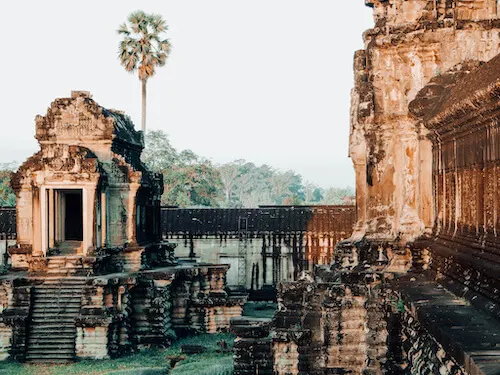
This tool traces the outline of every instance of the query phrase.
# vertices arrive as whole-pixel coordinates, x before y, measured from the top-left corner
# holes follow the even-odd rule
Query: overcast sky
[[[117,60],[118,36],[114,30],[136,9],[162,14],[169,26],[168,36],[173,46],[168,62],[148,83],[148,129],[161,129],[168,133],[173,146],[178,149],[189,149],[218,163],[244,158],[257,164],[267,164],[282,170],[293,169],[307,180],[325,187],[354,185],[354,175],[348,153],[349,117],[349,95],[353,84],[352,61],[354,51],[363,47],[362,32],[372,26],[371,9],[364,7],[364,0],[250,0],[78,1],[4,1],[0,6],[2,17],[1,100],[0,162],[22,161],[38,149],[34,137],[34,117],[44,113],[54,98],[70,96],[71,90],[89,90],[97,102],[105,107],[124,110],[140,129],[141,91],[137,76],[126,73]]]

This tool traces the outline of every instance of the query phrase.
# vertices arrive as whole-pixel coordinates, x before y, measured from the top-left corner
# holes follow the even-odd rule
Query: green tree
[[[291,204],[303,204],[305,198],[304,189],[301,176],[294,173],[294,172],[290,170],[285,172],[278,172],[273,175],[271,179],[272,193],[272,197],[277,205],[288,203],[295,202]]]
[[[311,203],[316,203],[316,204],[322,201],[324,197],[323,194],[323,189],[318,187],[316,188],[315,188],[312,194],[312,198]]]
[[[166,134],[162,131],[149,131],[146,138],[148,145],[143,154],[143,161],[151,170],[162,173],[164,178],[164,193],[162,197],[162,204],[169,205],[177,205],[183,207],[205,206],[212,207],[216,207],[222,199],[222,191],[223,187],[219,171],[214,167],[210,161],[204,158],[200,157],[190,150],[184,150],[178,153],[171,145]]]
[[[152,171],[164,171],[173,167],[178,161],[179,156],[176,151],[171,145],[167,134],[160,130],[148,131],[146,138],[148,146],[142,153],[142,160]]]
[[[240,174],[240,165],[239,161],[235,161],[218,166],[218,168],[223,186],[225,203],[228,205],[232,198],[233,192],[236,186],[237,180]]]
[[[351,187],[342,188],[333,187],[326,189],[322,203],[329,205],[341,205],[345,204],[344,197],[350,197],[355,195],[354,189]]]
[[[119,46],[119,58],[126,71],[132,73],[138,70],[138,76],[142,84],[142,131],[146,134],[146,88],[147,80],[155,74],[156,67],[165,65],[168,56],[170,52],[171,46],[168,39],[162,39],[164,33],[168,28],[165,22],[160,15],[154,14],[147,14],[140,10],[132,13],[128,16],[128,21],[119,26],[117,33],[123,37]]]
[[[13,172],[16,168],[17,164],[13,162],[11,163],[0,163],[0,206],[15,206],[16,202],[16,197],[14,192],[12,189],[10,184]]]

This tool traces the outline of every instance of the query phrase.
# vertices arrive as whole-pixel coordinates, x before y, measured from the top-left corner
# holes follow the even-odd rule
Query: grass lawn
[[[231,375],[233,371],[233,364],[232,353],[217,353],[218,346],[217,342],[224,340],[231,346],[235,336],[228,334],[221,334],[213,335],[206,334],[197,336],[180,339],[168,349],[154,349],[112,360],[88,361],[81,361],[73,364],[63,365],[30,365],[11,362],[0,362],[0,375],[111,375],[164,375],[168,374],[177,375]],[[207,346],[207,351],[201,354],[187,355],[185,360],[181,361],[170,371],[170,361],[169,356],[181,355],[181,347],[184,343]]]

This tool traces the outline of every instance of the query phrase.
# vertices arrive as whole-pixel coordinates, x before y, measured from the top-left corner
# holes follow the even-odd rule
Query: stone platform
[[[27,273],[11,273],[0,278],[0,360],[10,359],[34,362],[65,362],[83,358],[98,359],[113,357],[145,348],[169,346],[176,337],[187,333],[212,333],[228,331],[230,317],[240,316],[247,296],[229,296],[225,289],[225,275],[229,265],[187,264],[138,271],[86,276],[75,276],[69,271],[74,269],[74,262],[70,262],[66,273],[60,268],[56,274],[50,272],[34,275]]]
[[[405,310],[402,314],[402,346],[408,362],[412,363],[413,368],[419,367],[422,374],[425,368],[430,374],[433,368],[440,368],[445,374],[464,374],[463,369],[469,374],[475,374],[491,375],[500,373],[500,322],[490,315],[474,307],[466,299],[457,296],[435,281],[433,273],[421,274],[409,274],[395,282],[394,288],[400,296],[405,305]]]

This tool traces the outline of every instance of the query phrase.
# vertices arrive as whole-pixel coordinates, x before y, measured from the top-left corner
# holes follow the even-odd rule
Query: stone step
[[[45,332],[48,330],[54,332],[62,332],[67,333],[76,331],[75,330],[75,326],[74,322],[45,322],[42,324],[33,325],[30,331],[32,335],[38,333]]]
[[[37,306],[35,309],[34,307],[32,316],[39,315],[46,315],[50,314],[55,316],[68,315],[74,316],[78,315],[81,309],[79,305],[75,304],[70,306],[64,305],[51,305]]]
[[[81,298],[75,299],[77,298],[67,298],[63,297],[50,299],[47,297],[42,297],[36,298],[34,300],[35,307],[34,305],[33,311],[35,311],[39,308],[46,309],[52,308],[53,309],[62,309],[65,307],[79,307],[81,304]]]
[[[32,316],[35,316],[36,314],[43,315],[53,315],[57,316],[66,314],[74,316],[74,315],[79,313],[81,309],[80,305],[75,304],[70,306],[66,305],[62,305],[56,306],[52,305],[42,306],[37,306],[35,309],[34,307]]]
[[[80,295],[81,297],[81,290],[76,290],[76,288],[57,288],[47,287],[45,288],[38,288],[36,289],[34,294],[36,295],[49,294],[58,295],[56,294],[67,295]]]
[[[69,277],[67,278],[63,281],[60,280],[63,279],[58,277],[51,280],[44,281],[44,284],[40,286],[41,288],[52,287],[61,287],[66,288],[71,287],[78,288],[82,288],[86,285],[86,280],[70,280],[74,277]]]
[[[50,330],[31,332],[30,331],[29,342],[53,342],[51,341],[57,342],[61,336],[65,340],[70,338],[73,343],[75,340],[76,334],[75,330],[66,330],[64,329],[56,331],[54,329],[50,329]]]
[[[62,314],[50,313],[45,314],[43,313],[38,313],[32,317],[33,321],[50,322],[66,321],[68,320],[72,322],[76,321],[75,320],[75,313],[60,313]]]
[[[55,270],[51,270],[47,271],[47,274],[52,276],[63,277],[79,276],[88,274],[86,272],[80,269],[76,270],[62,269],[64,270],[58,269],[53,269]]]
[[[55,321],[55,319],[63,318],[68,317],[69,317],[73,318],[78,315],[80,310],[76,309],[72,311],[68,311],[62,310],[55,311],[52,309],[37,309],[32,316],[34,318],[42,318],[47,319],[51,316],[53,316]]]
[[[64,304],[56,305],[58,304],[45,304],[37,306],[33,309],[33,313],[55,312],[53,313],[55,314],[68,313],[74,314],[78,314],[81,308],[80,303]]]
[[[31,359],[36,359],[43,360],[46,362],[52,362],[52,360],[72,360],[74,357],[74,353],[72,352],[55,353],[51,351],[49,352],[41,350],[42,351],[38,351],[28,352],[26,358],[29,361],[33,360]]]
[[[51,345],[49,344],[31,343],[30,342],[27,354],[42,353],[50,354],[54,353],[59,354],[66,354],[73,355],[75,351],[75,347],[74,342],[70,342],[66,343],[62,343]]]
[[[54,268],[58,267],[63,268],[67,267],[68,268],[79,268],[77,269],[85,268],[85,266],[84,265],[69,261],[65,261],[63,262],[50,262],[47,264],[47,268]]]
[[[74,261],[70,260],[66,260],[64,261],[56,262],[52,261],[48,262],[47,267],[49,268],[65,266],[76,268],[84,268],[84,265],[79,262],[81,261],[77,260]]]
[[[48,268],[47,269],[47,275],[48,275],[69,276],[74,273],[80,272],[85,270],[83,268],[71,267],[50,267]]]
[[[69,299],[80,300],[82,295],[81,293],[77,293],[73,291],[69,292],[69,291],[52,291],[38,292],[38,291],[34,293],[34,298],[41,301],[45,299],[50,296],[53,300],[62,299],[67,300]]]
[[[61,301],[54,300],[50,301],[46,300],[46,301],[35,300],[36,305],[32,311],[35,312],[42,312],[51,310],[57,313],[69,312],[73,312],[77,313],[81,307],[80,300],[76,301],[70,301],[70,303],[66,300],[59,300]]]
[[[75,319],[74,316],[60,316],[58,317],[49,319],[47,318],[41,317],[37,317],[32,319],[32,323],[38,325],[46,324],[50,324],[50,323],[62,325],[67,324],[74,324]]]
[[[32,318],[30,323],[26,358],[27,362],[61,363],[74,361],[75,355],[75,348],[76,334],[75,319],[78,315],[81,308],[83,291],[87,279],[83,277],[59,277],[60,270],[55,268],[48,272],[52,272],[51,276],[42,279],[44,284],[35,287],[33,295],[33,303]],[[65,273],[70,270],[64,269]]]
[[[37,291],[53,291],[51,292],[58,291],[74,291],[80,293],[81,293],[84,287],[83,285],[77,285],[67,284],[63,285],[59,284],[47,284],[34,289]]]
[[[75,335],[77,335],[73,332],[74,333],[60,332],[56,332],[58,333],[50,336],[38,335],[31,335],[29,341],[31,343],[43,343],[47,342],[52,343],[64,342],[68,342],[70,341],[74,343]]]
[[[70,358],[66,357],[60,358],[56,358],[44,356],[40,356],[36,355],[38,356],[33,356],[27,357],[27,358],[26,362],[35,364],[36,363],[41,363],[46,364],[44,363],[60,364],[64,364],[69,363],[74,361],[74,355]]]

